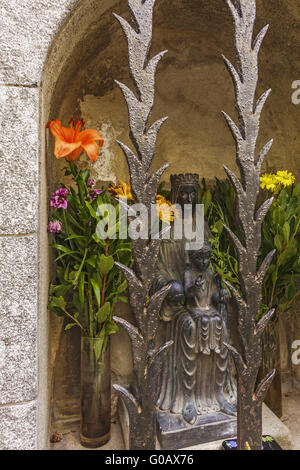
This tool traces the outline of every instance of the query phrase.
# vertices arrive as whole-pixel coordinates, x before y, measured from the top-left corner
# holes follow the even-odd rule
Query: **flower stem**
[[[84,328],[79,321],[64,309],[64,313],[69,317],[83,330],[84,330]]]
[[[90,338],[93,338],[94,334],[93,324],[93,307],[92,290],[91,285],[92,284],[88,283],[88,296],[89,314],[89,332]]]
[[[80,266],[76,276],[73,282],[73,285],[76,285],[78,281],[80,275],[84,265],[85,261],[88,251],[87,247],[85,250],[84,256],[83,258]]]

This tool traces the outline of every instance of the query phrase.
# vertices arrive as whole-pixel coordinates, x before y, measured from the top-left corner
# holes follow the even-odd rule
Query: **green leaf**
[[[90,176],[90,170],[88,169],[81,171],[80,174],[82,178],[85,182],[87,182]]]
[[[92,237],[95,242],[99,244],[102,248],[105,248],[106,244],[105,241],[98,237],[97,233],[94,233]]]
[[[81,272],[80,276],[79,277],[78,285],[79,301],[81,305],[83,305],[85,301],[85,274]]]
[[[77,271],[71,271],[69,275],[69,281],[74,281],[74,279],[75,279],[77,275]]]
[[[278,275],[278,271],[276,268],[272,273],[272,284],[275,285],[277,281]]]
[[[204,195],[202,199],[202,204],[204,204],[204,215],[206,215],[211,205],[212,201],[212,195],[210,191],[208,190],[207,190]]]
[[[281,238],[279,234],[275,234],[277,235],[274,238],[274,244],[278,252],[281,253],[282,249],[282,242]]]
[[[297,183],[294,187],[293,192],[293,196],[295,196],[300,202],[300,183]]]
[[[288,243],[290,238],[290,226],[288,222],[285,222],[282,229],[283,231],[284,239],[285,243]]]
[[[98,361],[104,351],[104,347],[105,333],[104,329],[102,329],[98,340],[94,342],[94,352],[96,360],[97,361]]]
[[[85,201],[86,206],[88,209],[92,218],[101,220],[100,219],[97,215],[95,210],[92,206],[88,201]]]
[[[285,208],[287,204],[289,199],[289,195],[285,188],[283,188],[278,197],[278,202],[279,206],[285,209]]]
[[[223,230],[223,222],[221,219],[217,221],[214,226],[217,232],[218,236],[220,236],[222,234]]]
[[[275,228],[276,228],[279,226],[281,226],[282,227],[286,220],[286,216],[285,212],[283,208],[278,206],[279,207],[275,207],[275,208],[272,212],[272,221]]]
[[[72,327],[78,325],[75,323],[70,323],[66,325],[65,330],[66,331],[72,328]]]
[[[86,262],[88,264],[94,268],[96,268],[96,263],[97,259],[96,255],[93,255],[93,256],[87,259]]]
[[[69,253],[73,251],[68,248],[62,245],[58,244],[53,244],[51,245],[50,246],[58,250],[59,251],[61,251],[65,253]]]
[[[75,239],[87,239],[87,237],[83,235],[79,235],[73,234],[75,235],[72,235],[65,239],[65,241],[67,241]]]
[[[117,291],[118,294],[125,292],[127,289],[127,281],[125,280],[118,286]]]
[[[79,229],[84,232],[85,232],[85,231],[84,227],[81,226],[69,212],[68,211],[67,216],[68,220]]]
[[[103,253],[100,257],[98,262],[99,270],[103,276],[109,273],[112,269],[114,265],[114,258],[111,256],[105,256]]]
[[[288,288],[288,301],[292,300],[296,294],[297,292],[297,290],[296,285],[294,280],[292,280]]]
[[[117,325],[114,321],[109,321],[105,323],[105,332],[107,335],[111,335],[117,333],[119,329]]]
[[[96,314],[96,318],[98,323],[102,323],[106,322],[110,315],[111,309],[111,307],[110,302],[106,302],[98,311]]]
[[[54,295],[51,299],[49,306],[50,307],[57,307],[63,310],[65,310],[66,306],[67,305],[65,300],[62,296],[58,297],[54,297]]]
[[[62,296],[62,297],[69,291],[71,287],[70,284],[64,284],[60,285],[52,286],[50,289],[50,295],[54,295],[58,297]]]
[[[95,279],[91,277],[89,279],[93,289],[96,299],[98,307],[100,307],[101,301],[100,285],[99,282]]]
[[[282,266],[293,258],[297,256],[297,252],[298,246],[297,240],[293,239],[291,239],[289,244],[286,250],[280,254],[279,258],[278,259],[278,266]]]
[[[80,261],[80,258],[79,258],[80,254],[80,253],[77,252],[79,251],[70,251],[66,252],[58,256],[55,260],[56,261],[57,261],[65,257],[66,256],[70,256],[75,259],[79,261]],[[79,256],[74,256],[75,254],[79,255]]]

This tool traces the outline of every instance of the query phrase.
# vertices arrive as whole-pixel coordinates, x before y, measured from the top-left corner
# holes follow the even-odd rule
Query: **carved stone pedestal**
[[[199,416],[195,424],[189,425],[184,421],[181,415],[158,411],[157,414],[157,437],[162,450],[176,450],[194,446],[205,443],[234,437],[237,432],[237,422],[236,418],[220,412]]]
[[[197,431],[195,425],[191,425],[185,431],[182,427],[182,420],[179,415],[170,414],[166,412],[158,412],[158,415],[164,415],[161,420],[161,427],[157,422],[157,441],[156,450],[222,450],[222,443],[225,439],[232,438],[236,438],[236,419],[222,413],[218,413],[199,417],[196,423]],[[265,405],[263,405],[263,434],[270,435],[277,441],[284,450],[294,449],[293,445],[291,433],[284,423]],[[118,408],[120,424],[122,431],[125,449],[129,450],[129,422],[127,410],[122,404],[120,399]],[[164,423],[168,423],[167,416],[170,418],[169,427],[164,427],[164,435],[162,435],[162,427]],[[180,423],[176,427],[170,428],[174,422]],[[211,417],[216,415],[219,416],[219,422]],[[123,443],[122,446],[116,446],[115,449],[123,449]],[[201,441],[201,439],[205,434],[206,438]],[[211,436],[209,442],[206,436]],[[202,421],[200,425],[199,420],[206,420],[206,422]],[[183,422],[185,428],[187,424]]]

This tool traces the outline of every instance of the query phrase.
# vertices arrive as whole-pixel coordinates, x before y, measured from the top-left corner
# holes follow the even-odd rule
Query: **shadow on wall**
[[[196,172],[210,180],[224,177],[223,163],[234,170],[235,151],[230,134],[220,114],[221,108],[234,115],[232,86],[221,57],[222,52],[232,61],[232,28],[227,6],[223,0],[200,2],[193,0],[158,0],[155,11],[152,55],[165,48],[169,51],[159,67],[157,85],[157,101],[153,118],[169,115],[169,119],[159,137],[155,168],[168,161],[172,164],[165,178],[172,172]],[[126,105],[113,79],[127,83],[130,79],[128,69],[127,46],[120,27],[112,15],[113,11],[129,19],[125,0],[84,0],[78,4],[56,38],[47,59],[43,75],[41,136],[47,120],[59,118],[66,124],[71,116],[84,119],[87,127],[97,128],[106,141],[98,161],[92,170],[92,175],[98,183],[115,182],[128,179],[127,165],[124,157],[114,140],[118,139],[129,144]],[[299,78],[296,67],[300,17],[294,2],[286,0],[283,5],[276,0],[258,0],[257,30],[265,25],[265,17],[271,25],[261,57],[261,81],[258,92],[270,87],[274,90],[266,106],[262,121],[261,146],[273,136],[275,140],[266,170],[288,169],[300,176],[298,149],[300,141],[298,130],[298,107],[292,104],[292,82]],[[79,334],[72,330],[65,333],[59,320],[51,316],[50,331],[50,356],[49,365],[52,402],[56,417],[64,418],[76,415],[79,405]],[[120,331],[112,342],[112,369],[117,381],[126,385],[131,375],[130,345],[125,333]],[[53,147],[49,145],[47,156],[43,155],[41,164],[44,183],[42,191],[42,221],[46,221],[48,198],[61,178],[64,161],[56,161],[53,156]],[[41,258],[47,261],[48,251],[45,231],[42,227],[41,244]],[[44,272],[41,284],[41,297],[47,299],[48,279]],[[41,307],[46,316],[46,299]],[[88,164],[82,157],[82,167]]]

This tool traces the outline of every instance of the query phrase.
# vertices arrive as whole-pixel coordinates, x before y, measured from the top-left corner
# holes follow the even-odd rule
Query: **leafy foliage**
[[[298,239],[300,231],[300,183],[287,187],[281,187],[264,221],[262,231],[262,244],[259,259],[259,266],[263,261],[268,253],[275,249],[276,254],[263,282],[263,297],[260,314],[261,317],[269,310],[275,307],[278,314],[289,311],[295,301],[300,300],[300,293],[297,289],[297,280],[300,276],[300,256]],[[237,255],[228,234],[224,229],[224,225],[228,226],[241,241],[242,239],[236,216],[236,198],[234,188],[228,179],[221,181],[216,178],[216,183],[211,192],[207,187],[204,179],[199,196],[198,202],[205,205],[205,216],[211,231],[212,256],[217,272],[223,280],[230,282],[234,287],[240,290],[238,275],[238,266]],[[264,192],[264,200],[269,199],[271,190]]]
[[[127,284],[121,272],[114,263],[118,261],[128,266],[132,265],[131,246],[129,240],[119,240],[117,235],[119,228],[119,206],[116,205],[117,220],[111,221],[104,209],[102,217],[96,209],[103,204],[113,204],[112,199],[106,192],[92,189],[89,178],[90,174],[89,170],[79,171],[75,163],[69,162],[69,167],[65,167],[65,175],[71,175],[76,185],[75,189],[71,186],[67,195],[67,209],[57,208],[52,210],[51,218],[61,222],[62,228],[61,232],[53,234],[52,247],[56,256],[56,282],[50,286],[49,297],[49,310],[60,316],[67,318],[71,321],[66,326],[66,331],[75,326],[80,327],[83,334],[92,338],[98,337],[102,339],[101,347],[107,343],[108,336],[115,333],[118,328],[112,318],[116,302],[127,302]],[[97,236],[97,224],[103,221],[108,238],[104,240]]]
[[[204,178],[199,192],[198,203],[204,205],[204,215],[211,232],[210,242],[212,246],[212,259],[213,263],[211,267],[220,278],[222,282],[226,281],[239,290],[238,269],[238,264],[236,252],[227,233],[224,228],[225,225],[231,228],[235,233],[239,235],[239,228],[236,220],[235,207],[236,199],[234,189],[229,180],[221,181],[216,178],[216,183],[212,191],[207,188]]]
[[[283,188],[274,201],[265,219],[263,226],[263,233],[260,257],[260,263],[270,251],[276,249],[276,253],[264,281],[262,313],[274,307],[279,314],[289,311],[295,301],[300,300],[300,292],[297,292],[296,282],[300,275],[300,258],[298,238],[300,231],[300,183],[293,186]]]

